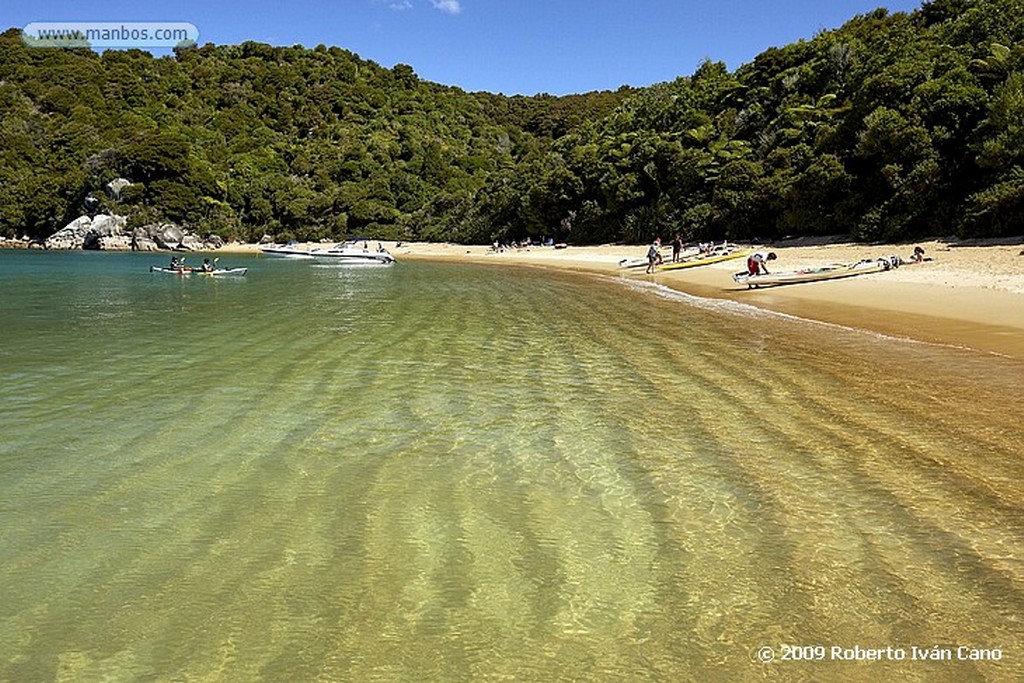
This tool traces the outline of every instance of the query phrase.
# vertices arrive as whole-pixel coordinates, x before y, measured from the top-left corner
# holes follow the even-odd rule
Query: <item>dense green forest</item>
[[[770,239],[788,235],[849,234],[861,240],[906,239],[927,235],[1003,236],[1024,234],[1024,0],[931,0],[909,15],[878,10],[804,41],[767,50],[734,72],[709,60],[691,75],[650,87],[558,97],[472,93],[420,80],[407,64],[387,69],[338,47],[273,47],[257,43],[178,48],[173,56],[156,58],[145,52],[29,48],[14,28],[0,35],[0,235],[45,237],[89,209],[126,215],[134,226],[165,219],[221,237],[254,240],[267,232],[279,240],[340,238],[346,235],[475,243],[546,235],[575,243],[636,242],[678,232],[688,239]],[[119,176],[133,182],[115,198],[102,189]]]

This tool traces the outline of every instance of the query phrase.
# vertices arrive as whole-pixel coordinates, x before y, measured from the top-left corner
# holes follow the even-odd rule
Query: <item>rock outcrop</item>
[[[128,231],[126,218],[122,216],[99,214],[94,217],[82,216],[47,238],[44,244],[46,249],[126,250],[145,251],[170,250],[186,250],[193,251],[212,250],[223,246],[224,242],[219,236],[211,234],[205,239],[173,223],[154,223]]]
[[[172,223],[166,223],[152,226],[143,226],[147,228],[151,228],[150,235],[160,248],[168,250],[173,250],[180,247],[184,236],[184,231],[178,226]]]
[[[45,247],[48,249],[61,249],[66,250],[83,249],[86,237],[90,230],[92,222],[91,218],[87,216],[81,216],[66,226],[49,237],[45,241]]]
[[[124,235],[127,223],[126,217],[114,215],[99,214],[93,218],[90,231],[100,237],[107,237]]]
[[[134,251],[159,251],[160,247],[151,236],[146,227],[141,227],[133,229],[130,248]]]

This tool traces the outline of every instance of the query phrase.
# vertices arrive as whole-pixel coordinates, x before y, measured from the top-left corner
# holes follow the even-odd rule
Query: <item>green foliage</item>
[[[640,242],[679,233],[688,240],[849,233],[864,240],[903,239],[925,234],[1004,235],[1021,230],[1024,165],[1024,0],[929,0],[912,15],[876,10],[808,40],[767,50],[731,74],[723,63],[706,60],[693,74],[650,87],[556,97],[470,93],[420,80],[408,64],[386,69],[339,48],[276,47],[249,42],[234,46],[182,46],[160,59],[140,51],[45,50],[28,48],[15,28],[0,35],[0,234],[44,236],[82,213],[86,196],[100,197],[99,210],[128,214],[132,224],[173,219],[204,233],[240,238],[331,239],[358,232],[369,237],[469,242],[552,237],[577,243]],[[102,187],[117,176],[133,182],[117,199],[105,197]]]

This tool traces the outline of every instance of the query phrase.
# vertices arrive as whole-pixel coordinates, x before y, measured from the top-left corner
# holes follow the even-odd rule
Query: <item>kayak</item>
[[[887,271],[898,267],[900,260],[898,256],[891,256],[872,259],[864,259],[856,263],[844,264],[833,264],[785,272],[756,275],[749,275],[746,271],[735,273],[732,278],[739,284],[745,284],[750,288],[809,282],[814,282]]]
[[[201,268],[187,267],[174,268],[157,266],[150,266],[150,272],[158,272],[183,276],[193,275],[218,276],[244,276],[247,272],[247,267],[221,268],[216,268],[207,272]]]
[[[646,257],[635,258],[621,259],[618,263],[619,268],[631,268],[646,267],[650,264]],[[671,260],[671,247],[667,248],[663,247],[660,253],[663,263],[669,264]],[[698,250],[692,248],[684,250],[680,255],[680,258],[688,258],[697,254]]]
[[[659,267],[659,271],[674,270],[701,266],[748,256],[753,250],[739,250],[726,253],[714,253],[710,255],[692,257],[681,262],[664,264]]]

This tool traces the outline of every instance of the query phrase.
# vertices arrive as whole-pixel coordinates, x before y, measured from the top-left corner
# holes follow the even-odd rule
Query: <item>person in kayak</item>
[[[756,252],[747,258],[747,270],[749,275],[754,276],[760,274],[770,274],[766,266],[766,262],[776,260],[777,256],[773,251],[766,254],[762,252]]]
[[[205,258],[203,262],[202,268],[204,272],[211,272],[215,269],[209,258]]]

